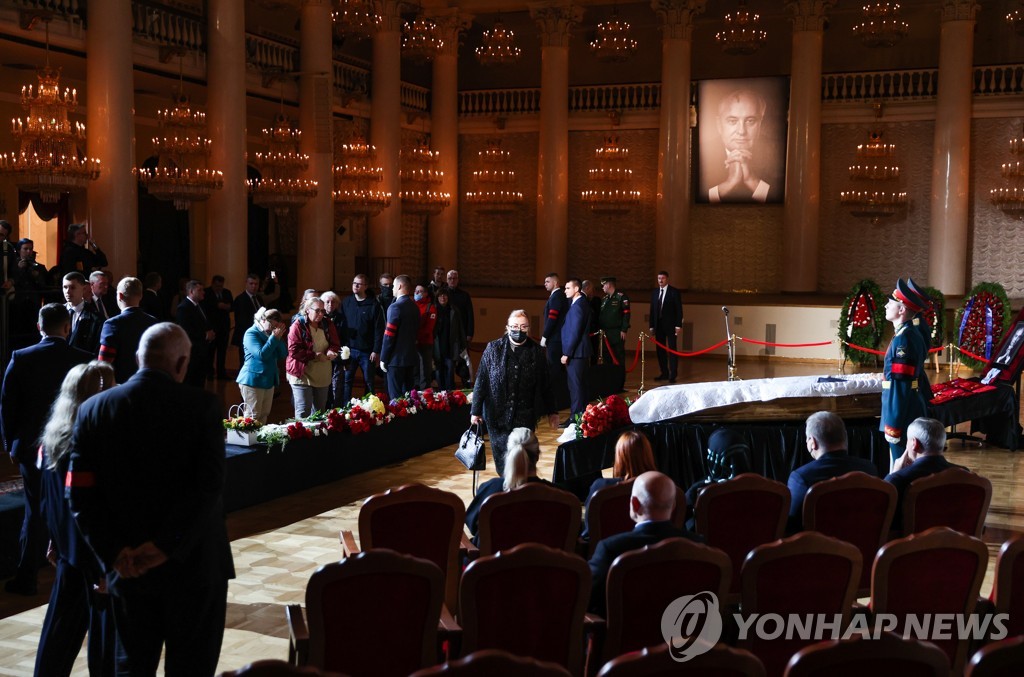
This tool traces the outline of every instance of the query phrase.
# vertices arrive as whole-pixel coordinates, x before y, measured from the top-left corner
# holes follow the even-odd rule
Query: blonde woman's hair
[[[87,364],[77,365],[70,370],[63,381],[57,398],[52,405],[49,417],[44,427],[40,442],[45,450],[47,467],[53,468],[70,449],[72,434],[78,410],[87,399],[97,393],[116,385],[114,369],[110,364],[95,360]]]
[[[507,444],[508,453],[506,458],[503,482],[503,488],[507,491],[514,489],[525,484],[529,478],[535,476],[540,453],[539,441],[533,431],[525,427],[514,428],[509,436]]]
[[[282,316],[279,310],[272,308],[261,307],[254,313],[254,325],[259,326],[259,321],[282,321]]]

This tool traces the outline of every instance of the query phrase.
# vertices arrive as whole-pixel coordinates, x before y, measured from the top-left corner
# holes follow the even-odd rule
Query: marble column
[[[569,55],[568,44],[572,29],[582,18],[582,8],[571,5],[546,7],[531,6],[530,12],[539,27],[542,47],[538,176],[538,200],[536,234],[536,264],[535,277],[539,278],[551,271],[559,272],[564,278],[575,273],[567,270],[568,258],[568,119]]]
[[[942,8],[936,113],[930,204],[930,237],[928,245],[928,268],[926,277],[928,284],[948,295],[961,295],[968,291],[970,137],[973,82],[972,78],[975,17],[980,5],[973,0],[944,0]],[[920,274],[920,268],[907,269],[906,274]]]
[[[298,295],[306,288],[329,289],[335,284],[333,279],[335,228],[332,196],[333,132],[332,123],[333,83],[331,0],[303,0],[300,18],[300,34],[299,127],[302,132],[300,150],[310,156],[310,164],[303,178],[318,181],[318,194],[300,209],[298,219],[296,289]]]
[[[786,191],[783,216],[781,276],[781,289],[785,292],[814,292],[818,285],[819,229],[821,181],[821,85],[824,24],[827,10],[835,4],[835,0],[790,0],[786,5],[793,15],[793,25],[789,121],[786,169]]]
[[[432,147],[439,152],[439,168],[445,175],[439,190],[450,193],[452,197],[451,205],[439,214],[428,219],[427,273],[439,264],[447,269],[458,268],[459,212],[458,208],[460,193],[459,181],[458,96],[458,60],[459,32],[469,28],[471,18],[455,9],[450,9],[441,14],[433,14],[429,17],[437,22],[444,44],[442,51],[434,58],[432,70],[431,109]]]
[[[401,257],[402,209],[400,195],[401,105],[401,84],[400,55],[402,18],[400,14],[400,3],[394,0],[385,0],[376,3],[382,19],[372,42],[372,105],[370,123],[370,143],[376,147],[378,162],[385,172],[379,189],[392,193],[392,203],[379,214],[371,218],[368,236],[373,280],[383,267],[389,267]],[[401,271],[389,270],[393,275]]]
[[[706,0],[653,0],[652,7],[661,18],[662,46],[661,106],[660,112],[658,152],[658,176],[656,212],[654,270],[668,270],[673,285],[685,289],[689,287],[690,223],[690,102],[692,51],[692,31],[695,18],[705,10]]]
[[[137,275],[138,231],[137,183],[131,169],[135,166],[134,149],[134,110],[131,6],[119,0],[94,0],[91,4],[89,29],[86,33],[86,75],[88,86],[86,93],[87,134],[86,155],[100,160],[100,177],[90,183],[87,191],[89,223],[93,238],[108,256],[109,270],[114,274],[114,285],[123,275]]]
[[[210,197],[207,210],[207,236],[204,281],[216,274],[224,275],[228,288],[243,288],[248,268],[248,222],[246,178],[246,88],[245,19],[244,4],[233,0],[210,0],[208,7],[207,56],[208,85],[207,92],[208,135],[212,142],[209,167],[223,171],[225,185]]]

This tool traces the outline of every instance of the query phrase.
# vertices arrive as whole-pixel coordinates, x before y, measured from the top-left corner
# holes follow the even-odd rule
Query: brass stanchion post
[[[646,332],[640,331],[639,335],[640,353],[640,384],[637,392],[638,396],[642,396],[645,391],[644,379],[645,377],[645,340],[647,337]]]

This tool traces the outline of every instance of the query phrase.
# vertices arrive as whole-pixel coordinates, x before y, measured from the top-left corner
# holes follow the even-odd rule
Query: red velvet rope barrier
[[[737,336],[738,339],[744,342],[765,346],[784,347],[790,348],[807,347],[816,347],[820,346],[831,345],[832,341],[808,343],[777,343],[760,341]]]
[[[944,348],[944,346],[941,346],[929,349],[928,353],[931,354],[937,353],[941,352]]]
[[[634,371],[639,362],[640,355],[642,342],[638,339],[637,345],[632,365],[625,371],[628,373]]]
[[[615,356],[610,343],[608,339],[606,334],[603,334],[602,337],[607,350],[610,357],[614,366],[619,366],[619,363]]]
[[[983,363],[988,363],[988,358],[977,355],[958,346],[954,346],[959,352],[973,359]]]
[[[882,356],[885,356],[885,351],[880,351],[868,348],[851,343],[846,341],[841,341],[846,345],[854,349],[871,354]]]
[[[729,340],[723,340],[718,343],[699,351],[688,353],[676,351],[662,344],[652,337],[649,337],[654,344],[672,354],[684,357],[689,357],[698,356],[710,352],[727,344]]]

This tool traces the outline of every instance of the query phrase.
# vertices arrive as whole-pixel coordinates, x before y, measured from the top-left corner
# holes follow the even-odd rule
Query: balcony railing
[[[262,72],[275,72],[290,73],[298,70],[298,65],[299,52],[297,47],[259,36],[247,33],[245,39],[246,57],[247,63]]]
[[[67,17],[80,15],[80,10],[81,4],[80,0],[11,0],[8,4],[19,10],[40,11]]]
[[[574,112],[617,110],[640,110],[657,109],[660,105],[660,83],[642,83],[638,84],[582,86],[571,87],[569,91],[569,111]],[[540,88],[523,88],[519,89],[498,89],[462,91],[459,95],[459,113],[463,116],[511,115],[538,113],[540,105]]]
[[[202,17],[159,5],[135,0],[132,4],[133,34],[137,37],[165,46],[176,47],[193,51],[201,51],[205,49],[205,29]]]

